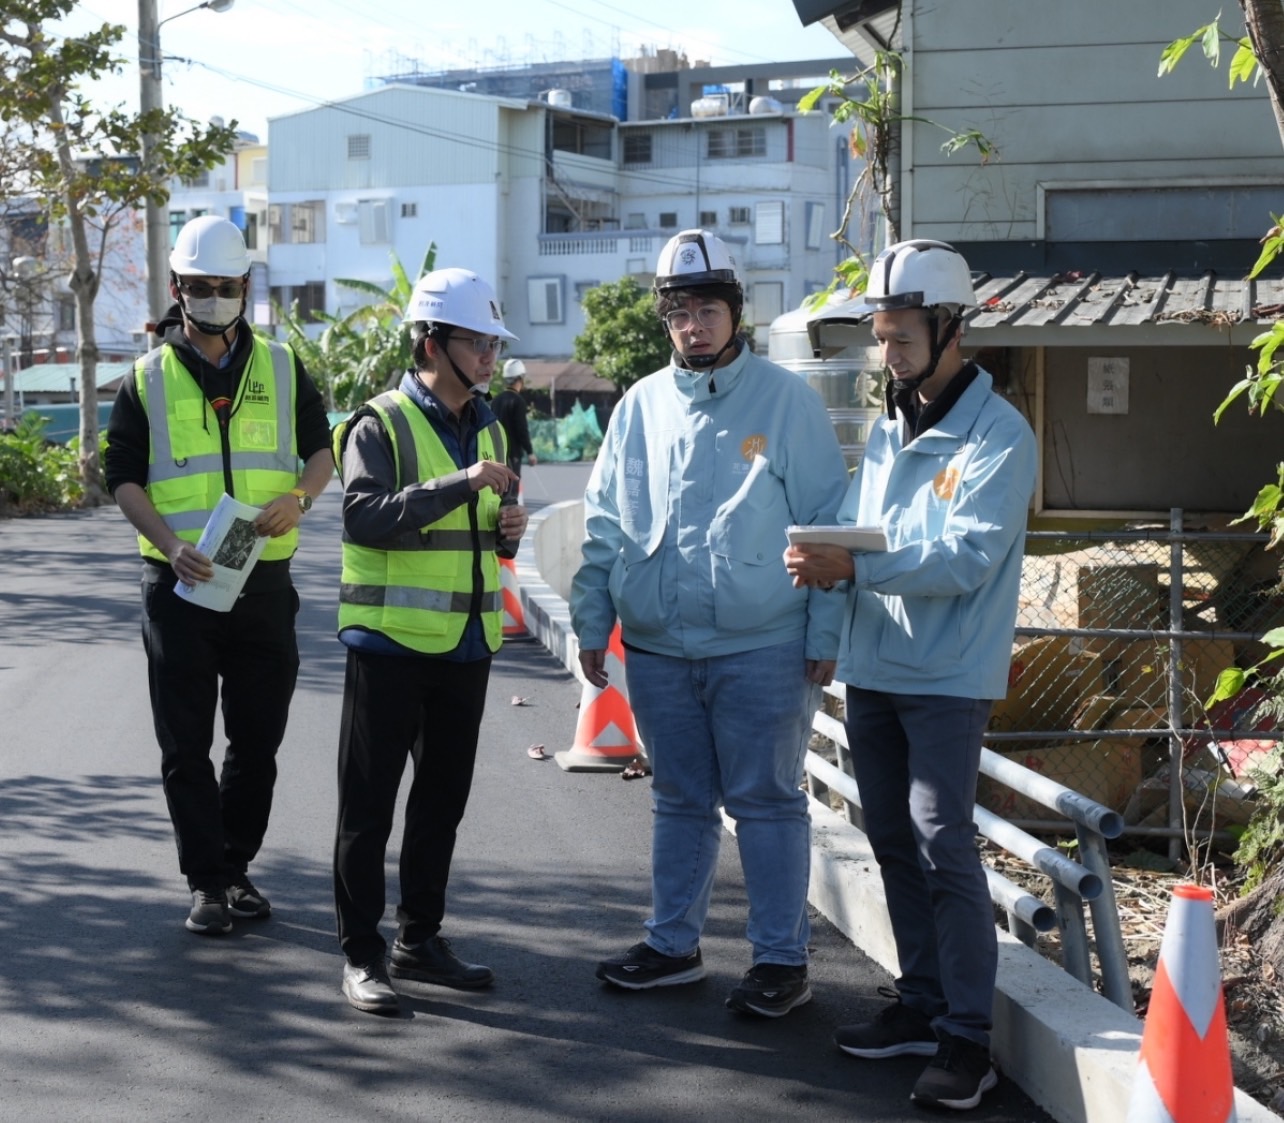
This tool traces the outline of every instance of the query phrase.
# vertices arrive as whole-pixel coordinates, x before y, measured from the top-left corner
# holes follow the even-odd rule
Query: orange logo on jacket
[[[950,500],[955,495],[960,478],[960,473],[958,469],[951,466],[943,469],[936,475],[933,481],[933,490],[936,496],[943,500]]]
[[[758,455],[764,454],[768,443],[764,434],[756,434],[745,438],[741,446],[741,453],[744,460],[751,461]]]

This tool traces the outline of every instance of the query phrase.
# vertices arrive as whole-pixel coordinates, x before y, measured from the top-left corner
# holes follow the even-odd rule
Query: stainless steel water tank
[[[819,393],[829,413],[849,468],[857,464],[866,444],[870,426],[883,412],[883,371],[878,348],[874,346],[850,346],[829,360],[814,359],[806,328],[811,312],[797,308],[774,319],[768,328],[768,360],[800,375]]]

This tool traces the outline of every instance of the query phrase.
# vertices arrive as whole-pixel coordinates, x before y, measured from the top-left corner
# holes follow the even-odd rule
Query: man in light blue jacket
[[[919,1104],[963,1110],[974,1107],[997,1080],[988,1054],[997,948],[992,905],[976,847],[973,814],[982,740],[993,701],[1006,695],[1026,524],[1036,474],[1036,443],[1028,422],[993,389],[991,375],[960,355],[963,308],[977,304],[967,263],[951,246],[920,239],[891,246],[875,260],[863,300],[825,312],[810,326],[814,344],[822,332],[872,316],[873,334],[889,372],[888,416],[875,427],[841,509],[838,521],[885,531],[887,552],[852,554],[837,546],[790,547],[785,564],[799,586],[829,588],[846,581],[848,612],[836,676],[847,686],[845,720],[867,833],[882,874],[900,968],[892,1003],[872,1022],[838,1028],[835,1042],[849,1055],[877,1059],[909,1054],[934,1057],[911,1093]]]
[[[811,718],[820,688],[832,679],[842,617],[842,598],[795,586],[779,561],[787,525],[833,522],[846,485],[845,463],[822,400],[802,379],[752,354],[737,333],[744,297],[726,246],[712,234],[693,229],[673,237],[660,254],[655,285],[657,310],[673,344],[673,363],[634,384],[615,408],[586,493],[586,538],[571,595],[571,614],[587,681],[604,688],[606,648],[617,617],[621,626],[629,700],[653,767],[653,911],[644,941],[599,965],[597,978],[630,991],[695,982],[705,976],[699,942],[710,901],[722,829],[720,807],[734,818],[749,907],[752,966],[726,1003],[739,1012],[777,1018],[810,999],[807,964],[810,821],[800,783]]]

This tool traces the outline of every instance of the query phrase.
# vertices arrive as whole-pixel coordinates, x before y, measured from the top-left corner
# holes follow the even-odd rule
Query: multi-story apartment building
[[[610,84],[587,80],[577,89],[557,87],[519,98],[482,91],[497,85],[479,73],[465,91],[410,80],[269,122],[268,268],[271,294],[283,304],[341,312],[366,299],[338,284],[344,277],[380,284],[391,280],[390,253],[412,273],[435,243],[438,263],[467,266],[494,280],[524,356],[568,356],[584,323],[578,299],[589,288],[628,274],[648,282],[663,241],[682,228],[703,224],[730,242],[746,283],[750,317],[763,344],[771,319],[829,281],[837,254],[826,234],[837,224],[853,175],[845,135],[824,112],[800,114],[796,100],[843,60],[625,74],[612,62],[581,64],[610,75]],[[576,103],[602,103],[609,87],[613,109],[629,113],[627,120]]]

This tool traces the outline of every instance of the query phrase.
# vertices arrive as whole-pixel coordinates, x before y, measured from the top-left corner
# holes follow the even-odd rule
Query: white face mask
[[[240,314],[242,298],[221,298],[216,295],[206,298],[186,297],[186,308],[188,316],[199,329],[218,335],[234,324]]]

